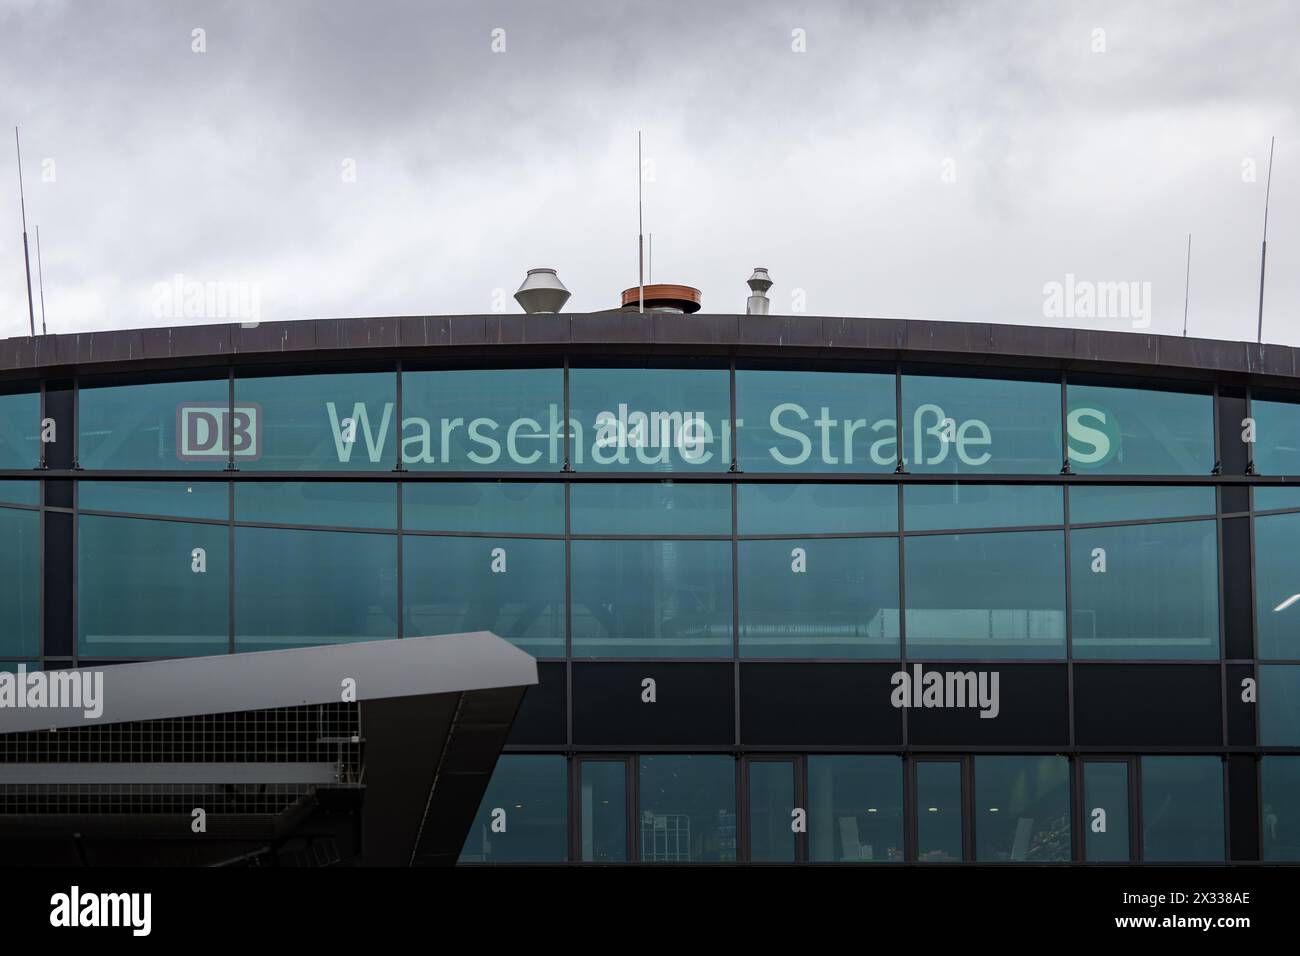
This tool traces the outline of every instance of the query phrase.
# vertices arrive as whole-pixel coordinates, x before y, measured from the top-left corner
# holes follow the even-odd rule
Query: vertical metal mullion
[[[235,370],[233,364],[228,368],[228,416],[225,429],[228,450],[226,471],[232,473],[227,483],[228,493],[228,512],[227,516],[228,534],[228,599],[227,603],[228,623],[228,653],[236,654],[236,550],[237,540],[235,522],[235,482],[233,474],[236,470],[233,431],[235,400]]]
[[[639,754],[634,752],[627,755],[627,778],[626,787],[629,825],[627,829],[628,851],[628,862],[641,862],[640,831]]]
[[[917,761],[914,756],[903,755],[904,786],[904,862],[915,863],[919,861],[919,829],[918,812],[919,792],[917,776]]]
[[[803,811],[805,824],[803,832],[795,834],[795,863],[809,863],[810,854],[807,823],[808,815],[807,754],[801,753],[793,756],[794,765],[795,807]]]
[[[40,477],[38,489],[38,501],[40,506],[38,521],[39,542],[38,547],[39,574],[38,589],[38,654],[43,667],[47,667],[45,599],[46,585],[46,478]],[[40,382],[38,417],[38,440],[43,429],[43,423],[46,416],[46,379],[42,378]],[[44,441],[39,441],[38,470],[44,470],[47,466]],[[74,576],[72,598],[75,607],[77,592],[76,581]],[[74,498],[74,527],[79,519],[75,507],[79,502]]]
[[[1139,862],[1143,861],[1143,808],[1141,780],[1141,755],[1134,755],[1130,758],[1130,862]]]
[[[749,759],[736,753],[734,763],[736,795],[735,805],[736,835],[735,864],[747,864],[751,862],[749,798]]]
[[[976,819],[974,755],[968,752],[960,758],[959,765],[961,772],[961,799],[963,822],[963,862],[976,862]]]

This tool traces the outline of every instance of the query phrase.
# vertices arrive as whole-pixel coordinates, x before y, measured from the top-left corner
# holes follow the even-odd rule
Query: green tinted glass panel
[[[963,838],[961,765],[954,761],[923,761],[916,762],[916,778],[917,860],[922,863],[962,861],[963,857]]]
[[[236,464],[242,470],[316,471],[392,470],[396,461],[396,373],[378,372],[237,378],[235,384],[235,410],[250,438],[236,447]]]
[[[393,535],[239,527],[236,531],[235,629],[237,651],[247,651],[396,638],[397,570],[397,537]]]
[[[1271,755],[1261,759],[1261,788],[1263,847],[1263,859],[1267,861],[1290,862],[1300,861],[1300,757]]]
[[[1215,463],[1212,398],[1206,394],[1069,384],[1067,421],[1071,466],[1076,472],[1100,474],[1209,475]]]
[[[660,483],[576,484],[571,487],[571,527],[574,534],[609,535],[731,535],[731,487],[724,484],[680,484]]]
[[[731,464],[729,372],[724,369],[573,368],[570,372],[571,463],[577,470],[663,472],[686,471],[727,472]]]
[[[1215,492],[1213,486],[1134,486],[1112,485],[1075,485],[1069,489],[1070,520],[1072,524],[1130,521],[1189,516],[1213,515],[1216,511]]]
[[[764,658],[869,658],[896,657],[899,652],[899,620],[898,543],[896,538],[826,538],[743,541],[739,543],[739,588],[741,656]]]
[[[1300,747],[1300,665],[1264,665],[1259,667],[1260,743],[1265,746]]]
[[[896,862],[904,859],[904,809],[902,760],[893,756],[810,755],[807,759],[808,787],[808,826],[810,859],[815,862]]]
[[[78,392],[78,460],[83,469],[164,469],[221,470],[226,468],[232,432],[243,436],[249,433],[242,418],[231,428],[228,379],[224,377],[199,380],[99,387],[83,379]]]
[[[567,824],[568,808],[566,759],[561,756],[521,754],[507,754],[499,758],[460,853],[460,863],[479,863],[562,862],[567,860]]]
[[[78,505],[84,511],[100,511],[173,517],[229,520],[229,483],[217,481],[201,481],[187,482],[182,480],[153,482],[81,481],[78,490]]]
[[[403,527],[408,530],[459,531],[505,534],[563,534],[565,525],[564,512],[564,485],[559,483],[485,482],[481,483],[430,482],[404,484]]]
[[[738,532],[743,535],[853,533],[897,531],[898,522],[898,490],[896,486],[883,484],[755,484],[737,484]]]
[[[395,529],[397,520],[397,491],[394,484],[386,482],[335,483],[331,482],[243,482],[235,484],[235,517],[238,522]]]
[[[39,481],[29,481],[16,480],[12,481],[0,481],[0,503],[35,505],[40,504],[40,493],[41,489]]]
[[[571,543],[573,649],[575,656],[604,657],[732,657],[732,587],[731,544],[727,541],[578,540]]]
[[[1130,860],[1129,799],[1128,763],[1124,762],[1085,761],[1083,765],[1084,791],[1083,821],[1086,859],[1093,862],[1122,862]]]
[[[559,367],[473,370],[452,369],[432,371],[403,372],[403,462],[414,470],[471,471],[558,471],[563,463],[563,371]]]
[[[1252,450],[1256,472],[1263,475],[1300,475],[1300,404],[1252,399],[1250,407],[1256,426],[1256,440]]]
[[[1141,759],[1143,846],[1143,859],[1148,862],[1215,862],[1224,860],[1224,784],[1221,758],[1211,756],[1146,756]]]
[[[750,855],[751,862],[795,862],[795,834],[792,829],[795,800],[795,780],[794,765],[792,761],[752,760],[748,764]]]
[[[581,860],[585,862],[606,863],[627,862],[627,763],[622,760],[583,760],[580,765],[580,804],[579,813]]]
[[[40,396],[38,392],[0,394],[0,468],[20,469],[38,467],[40,459]]]
[[[1219,657],[1219,604],[1217,530],[1214,520],[1076,529],[1071,534],[1071,572],[1074,656],[1084,658],[1168,659],[1202,659]]]
[[[0,507],[0,580],[4,582],[0,590],[0,654],[15,657],[36,656],[40,651],[41,551],[40,533],[41,525],[39,512]]]
[[[490,631],[538,657],[561,657],[565,656],[564,563],[564,542],[558,540],[404,535],[404,634],[414,636]]]
[[[639,763],[639,835],[640,861],[650,863],[736,862],[737,857],[737,830],[734,758],[726,756],[698,755],[641,756]]]
[[[1010,473],[1057,474],[1061,468],[1060,384],[1054,382],[916,375],[902,376],[903,427],[903,459],[909,471],[916,473]]]
[[[1069,766],[1067,758],[1056,756],[981,756],[975,758],[975,822],[976,860],[983,862],[1068,862],[1071,858],[1071,803],[1069,789]]]
[[[1261,658],[1300,659],[1300,546],[1300,514],[1281,514],[1254,518],[1254,526],[1258,651]]]
[[[824,472],[890,472],[896,467],[895,411],[895,376],[877,373],[738,370],[736,376],[737,457],[740,470],[755,472],[805,471]]]
[[[911,536],[905,539],[907,647],[909,656],[921,658],[1062,658],[1065,650],[1064,534],[1055,530],[980,534]]]
[[[79,517],[77,549],[78,606],[76,615],[79,653],[84,657],[165,657],[221,654],[229,651],[228,600],[229,534],[227,526],[85,515]]]
[[[1035,485],[1010,486],[1006,485],[965,485],[929,484],[904,487],[904,526],[908,531],[1003,527],[1022,525],[1063,525],[1063,492],[1059,486]]]
[[[1300,486],[1287,486],[1285,487],[1254,487],[1253,492],[1253,510],[1258,511],[1264,511],[1288,509],[1295,509],[1300,510]]]

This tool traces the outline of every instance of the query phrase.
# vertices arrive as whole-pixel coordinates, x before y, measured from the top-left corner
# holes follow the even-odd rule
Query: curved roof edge
[[[1056,365],[1102,363],[1149,371],[1159,369],[1294,378],[1300,375],[1300,350],[1289,346],[1192,338],[1127,331],[1090,330],[928,320],[779,315],[697,314],[600,312],[557,314],[498,314],[317,319],[86,332],[0,340],[0,374],[69,369],[84,371],[130,363],[191,364],[208,358],[223,364],[241,357],[321,358],[332,352],[382,353],[388,350],[603,347],[621,350],[663,349],[723,352],[742,350],[817,351],[824,357],[870,351],[898,358],[960,358],[963,362]]]

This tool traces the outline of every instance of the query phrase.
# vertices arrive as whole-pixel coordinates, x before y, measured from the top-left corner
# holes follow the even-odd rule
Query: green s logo
[[[1081,407],[1070,410],[1067,416],[1068,456],[1071,463],[1087,467],[1098,467],[1110,461],[1120,451],[1121,439],[1118,425],[1113,415],[1104,409],[1089,407]]]

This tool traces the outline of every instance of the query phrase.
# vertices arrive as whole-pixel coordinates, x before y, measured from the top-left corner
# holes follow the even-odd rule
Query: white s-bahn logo
[[[1111,460],[1120,450],[1120,431],[1115,417],[1105,409],[1090,407],[1073,408],[1067,415],[1068,455],[1071,463],[1087,467],[1100,466]]]

